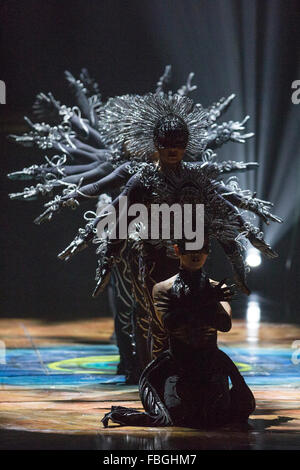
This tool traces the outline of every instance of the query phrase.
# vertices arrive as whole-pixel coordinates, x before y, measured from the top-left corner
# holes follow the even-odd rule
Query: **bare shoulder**
[[[156,296],[161,293],[166,292],[171,288],[176,278],[177,274],[164,281],[162,281],[154,285],[152,292],[153,299]]]

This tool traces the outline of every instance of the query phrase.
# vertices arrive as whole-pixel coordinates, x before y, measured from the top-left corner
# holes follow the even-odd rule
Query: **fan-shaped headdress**
[[[162,94],[149,93],[143,96],[137,95],[128,95],[120,97],[111,98],[101,110],[99,116],[99,130],[103,142],[107,145],[125,144],[127,150],[134,157],[142,159],[149,157],[156,151],[154,131],[158,129],[157,124],[165,119],[170,121],[170,115],[174,119],[183,123],[187,131],[187,140],[186,153],[187,157],[194,159],[205,147],[206,130],[209,124],[209,116],[202,106],[193,102],[190,98],[176,94],[168,96]]]

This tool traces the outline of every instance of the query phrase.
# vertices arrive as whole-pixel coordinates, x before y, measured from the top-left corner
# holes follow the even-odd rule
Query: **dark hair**
[[[186,124],[182,118],[173,113],[169,113],[159,120],[156,124],[154,130],[154,144],[157,149],[166,148],[185,148],[187,145],[189,136],[189,132]]]
[[[197,252],[201,251],[202,253],[209,254],[210,252],[210,240],[208,236],[205,236],[203,247],[199,250],[186,250],[186,242],[190,242],[194,240],[188,240],[184,239],[176,240],[174,244],[176,244],[178,247],[180,254],[190,253],[194,251]]]

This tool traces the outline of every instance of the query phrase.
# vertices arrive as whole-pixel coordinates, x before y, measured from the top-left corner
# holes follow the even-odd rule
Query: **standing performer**
[[[232,360],[217,347],[217,331],[228,332],[231,328],[231,310],[229,302],[233,294],[233,286],[225,286],[224,281],[218,282],[208,279],[202,268],[208,256],[209,243],[208,238],[200,251],[187,252],[182,241],[173,248],[180,260],[180,272],[169,279],[155,285],[153,291],[156,315],[169,340],[169,347],[146,367],[141,376],[139,386],[140,396],[145,412],[113,405],[110,412],[103,417],[102,422],[106,428],[109,421],[129,426],[160,426],[215,427],[235,422],[244,423],[255,408],[255,401],[253,395]],[[228,376],[233,386],[230,390],[228,383]]]

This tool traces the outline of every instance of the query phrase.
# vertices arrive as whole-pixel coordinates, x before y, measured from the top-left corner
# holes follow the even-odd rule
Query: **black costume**
[[[235,421],[244,423],[255,408],[255,400],[250,390],[231,359],[217,347],[217,331],[228,331],[231,327],[230,317],[216,299],[215,293],[216,283],[210,282],[202,271],[191,272],[181,269],[178,275],[157,285],[154,290],[154,298],[158,319],[163,325],[169,340],[169,349],[161,354],[146,367],[142,374],[139,385],[140,397],[145,410],[145,414],[136,410],[113,406],[110,412],[106,414],[102,420],[105,427],[109,420],[123,425],[138,426],[175,426],[208,427],[224,425]],[[233,388],[229,389],[228,376]]]

